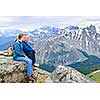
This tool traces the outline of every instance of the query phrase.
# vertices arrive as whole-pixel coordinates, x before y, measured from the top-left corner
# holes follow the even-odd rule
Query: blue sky
[[[58,27],[64,27],[68,25],[83,25],[87,23],[88,21],[88,23],[92,23],[95,22],[100,23],[100,17],[98,16],[0,16],[0,28],[19,28],[23,30],[28,29],[40,27],[46,25],[50,25]]]

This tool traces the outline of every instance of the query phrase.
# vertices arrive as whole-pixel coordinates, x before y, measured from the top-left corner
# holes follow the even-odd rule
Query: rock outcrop
[[[89,79],[84,75],[74,69],[70,67],[60,66],[62,65],[58,66],[54,72],[53,71],[50,78],[49,76],[46,80],[46,82],[47,82],[50,83],[48,82],[53,83],[93,83],[95,82]]]
[[[0,56],[0,83],[27,83],[26,76],[26,67],[24,66],[26,66],[24,62],[20,62],[14,61],[12,57],[2,56]],[[50,74],[50,73],[47,72],[41,69],[36,68],[35,67],[34,72],[37,77],[35,80],[36,83],[44,83],[46,78],[51,75]]]

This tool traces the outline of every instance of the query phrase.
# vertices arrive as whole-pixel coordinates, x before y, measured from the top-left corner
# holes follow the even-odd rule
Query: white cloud
[[[23,30],[29,30],[42,26],[46,25],[50,25],[58,27],[66,27],[68,25],[80,25],[82,26],[87,24],[88,23],[96,23],[100,22],[100,17],[98,16],[1,16],[0,19],[0,29],[11,28],[17,28]]]
[[[2,17],[4,16],[0,17],[0,23],[3,22],[11,22],[12,20],[12,18],[8,17]]]

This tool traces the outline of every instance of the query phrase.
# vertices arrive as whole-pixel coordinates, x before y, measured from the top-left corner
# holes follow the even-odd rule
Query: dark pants
[[[31,59],[32,60],[32,64],[34,64],[36,61],[35,56],[35,52],[32,51],[30,52],[25,53],[27,57]]]

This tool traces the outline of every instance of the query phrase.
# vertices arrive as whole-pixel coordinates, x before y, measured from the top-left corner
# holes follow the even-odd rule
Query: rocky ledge
[[[27,83],[26,76],[26,67],[24,66],[26,66],[24,62],[22,62],[14,61],[12,57],[2,56],[0,56],[0,82],[3,83]],[[34,72],[37,77],[36,79],[36,83],[44,83],[45,79],[46,78],[51,75],[50,73],[43,70],[42,69],[34,68]]]

